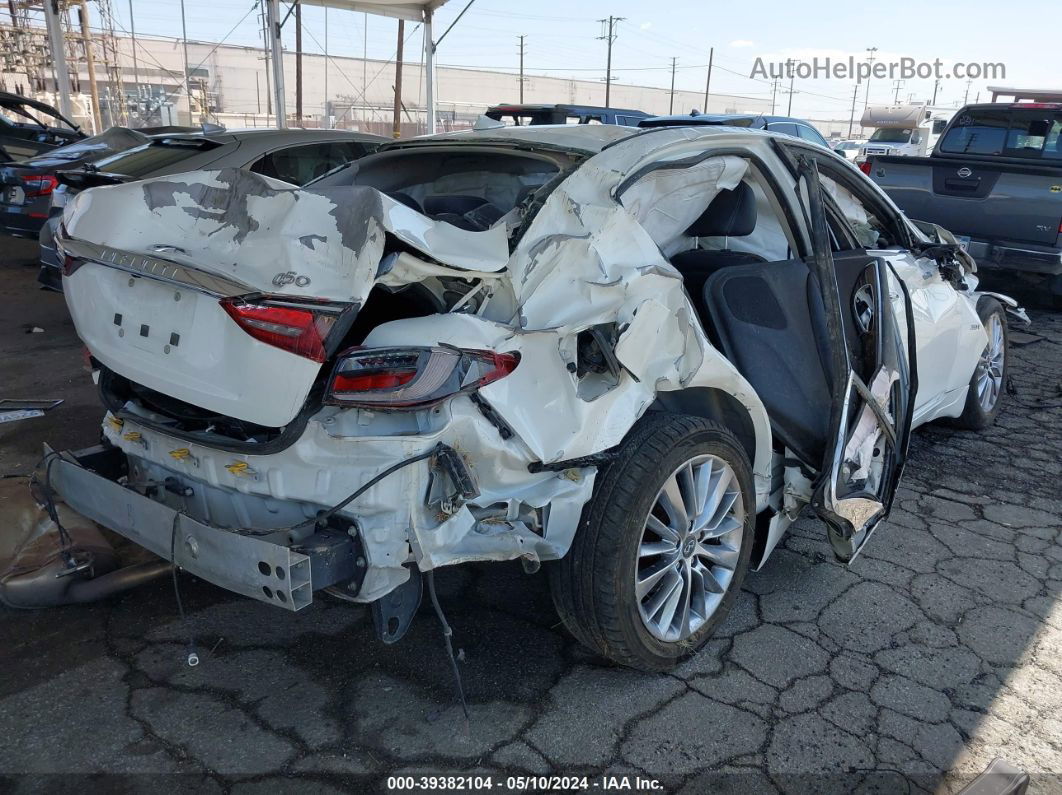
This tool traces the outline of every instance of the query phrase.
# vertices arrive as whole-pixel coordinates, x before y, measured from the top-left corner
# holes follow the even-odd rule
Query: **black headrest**
[[[747,183],[742,182],[733,190],[724,189],[715,197],[704,212],[686,231],[686,236],[697,237],[738,236],[748,235],[754,230],[757,220],[756,202],[754,192]]]

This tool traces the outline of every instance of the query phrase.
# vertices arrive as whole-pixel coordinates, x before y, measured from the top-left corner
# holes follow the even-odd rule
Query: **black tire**
[[[974,430],[985,429],[993,424],[1002,404],[1004,395],[1009,364],[1009,335],[1005,310],[998,300],[990,297],[984,297],[978,302],[977,311],[982,323],[990,335],[989,343],[978,362],[971,377],[966,401],[963,412],[953,423],[959,427]],[[998,394],[990,408],[986,408],[981,402],[978,390],[979,382],[986,366],[985,355],[992,345],[990,328],[994,318],[999,322],[1002,336],[1003,354]]]
[[[753,543],[755,519],[755,497],[751,468],[747,455],[735,436],[720,424],[697,417],[652,411],[637,423],[620,446],[615,459],[597,475],[593,496],[585,508],[571,547],[566,557],[548,565],[550,584],[555,606],[566,627],[583,645],[617,663],[645,671],[666,671],[702,646],[731,607],[747,571]],[[733,574],[713,612],[690,636],[670,643],[651,634],[641,616],[634,582],[646,521],[664,483],[686,462],[706,454],[728,463],[739,487],[744,518],[740,525],[740,541]]]

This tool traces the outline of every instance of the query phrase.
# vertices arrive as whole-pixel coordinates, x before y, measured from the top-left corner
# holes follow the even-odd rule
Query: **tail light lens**
[[[21,179],[26,199],[37,198],[51,195],[58,183],[56,177],[51,175],[22,176]]]
[[[251,300],[237,297],[221,299],[220,304],[223,310],[248,334],[259,341],[318,362],[324,362],[327,357],[325,342],[340,313],[334,305],[301,305],[288,299],[268,299]]]
[[[872,164],[870,160],[867,160],[859,164],[859,168],[865,175],[870,176],[871,172]]]
[[[519,361],[519,354],[443,347],[418,348],[355,348],[345,352],[336,365],[329,385],[327,401],[341,406],[384,409],[410,409],[433,405],[453,396],[474,391],[513,372]]]

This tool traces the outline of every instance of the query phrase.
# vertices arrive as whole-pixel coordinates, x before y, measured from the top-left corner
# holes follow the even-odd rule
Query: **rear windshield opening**
[[[403,204],[436,220],[442,220],[464,229],[480,231],[490,228],[518,205],[525,201],[571,161],[564,154],[551,157],[512,150],[462,147],[462,151],[432,147],[422,149],[390,151],[367,157],[313,183],[310,187],[317,188],[357,185],[373,187]]]
[[[957,154],[993,155],[1039,159],[1062,160],[1060,134],[1062,130],[1062,113],[1053,110],[1039,109],[983,108],[969,110],[956,120],[939,144],[942,152]]]

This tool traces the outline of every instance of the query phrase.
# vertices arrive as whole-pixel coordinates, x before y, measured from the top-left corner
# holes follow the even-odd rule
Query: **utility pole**
[[[875,54],[879,49],[876,47],[866,48],[866,51],[871,54],[868,57],[868,63],[871,67],[870,71],[872,71],[872,66],[875,60]],[[866,108],[869,102],[870,79],[871,75],[868,71],[866,94],[865,97],[864,108]]]
[[[787,117],[792,115],[792,100],[794,92],[794,83],[795,73],[793,69],[792,70],[793,59],[787,59],[786,64],[790,79],[789,93],[787,113]]]
[[[972,83],[972,79],[968,79],[966,82],[967,86],[965,91],[963,103],[964,105],[968,104],[968,98],[970,87]]]
[[[940,82],[940,78],[936,78],[934,82],[934,86],[932,98],[931,105],[935,105],[937,101],[938,90]]]
[[[850,116],[850,121],[848,131],[848,138],[851,139],[854,125],[854,117],[858,91],[858,82],[853,89],[853,95]]]
[[[674,113],[675,78],[677,58],[672,56],[670,98],[669,103],[669,115]]]
[[[597,20],[603,25],[607,24],[607,33],[599,37],[599,40],[607,40],[607,46],[606,87],[605,98],[605,108],[610,107],[611,68],[613,44],[616,38],[614,28],[617,23],[626,19],[626,18],[610,16],[606,19]]]
[[[70,77],[65,55],[65,39],[61,19],[61,8],[58,0],[44,0],[45,17],[54,72],[57,92],[59,93],[60,111],[68,118],[73,116],[71,97],[71,88]]]
[[[776,107],[776,98],[779,81],[778,79],[774,79],[772,82],[771,114],[774,115]]]
[[[524,104],[524,67],[525,41],[526,35],[518,35],[519,43],[519,103]]]
[[[139,116],[140,104],[140,94],[138,65],[136,49],[137,45],[136,43],[135,24],[133,14],[133,0],[128,0],[130,28],[131,46],[135,91],[137,99],[137,107]]]
[[[899,104],[899,95],[900,89],[903,85],[903,81],[899,79],[894,81],[894,104]]]
[[[294,11],[295,26],[296,70],[296,119],[298,126],[302,127],[303,109],[303,73],[302,50],[302,27],[301,12],[302,4],[296,0]]]
[[[269,43],[273,68],[273,100],[275,112],[275,125],[277,129],[287,128],[286,107],[285,76],[283,65],[281,33],[282,20],[279,0],[265,0],[267,13],[267,23],[269,34]]]
[[[88,75],[93,106],[92,113],[95,134],[101,133],[103,129],[98,87],[96,77],[92,38],[90,28],[87,4],[86,0],[81,0],[78,12],[82,35],[83,46],[85,54],[87,71]]]
[[[329,110],[328,77],[330,62],[328,49],[329,45],[328,26],[328,7],[325,5],[324,12],[324,107],[323,112],[325,129],[331,129],[331,120]]]
[[[369,115],[369,107],[367,95],[367,36],[368,14],[364,11],[363,18],[363,51],[362,100],[365,107],[365,118],[368,119]],[[375,110],[372,115],[375,119]]]
[[[266,112],[268,125],[268,116],[272,115],[272,82],[270,76],[270,48],[269,43],[267,15],[265,5],[268,0],[262,0],[262,25],[263,47],[265,71],[265,81],[267,85],[266,99],[267,98]]]
[[[401,120],[400,116],[402,107],[401,95],[402,91],[402,74],[403,52],[404,28],[404,19],[398,19],[398,35],[396,59],[396,71],[395,84],[392,134],[395,139],[399,138],[401,134]]]
[[[192,124],[192,101],[188,71],[189,67],[187,34],[186,25],[185,5],[184,0],[181,0],[180,4],[182,28],[182,36],[184,67],[184,81],[189,119],[189,124]]]
[[[704,112],[706,113],[710,112],[708,108],[710,92],[710,84],[711,80],[714,54],[714,47],[710,48],[704,101]]]

